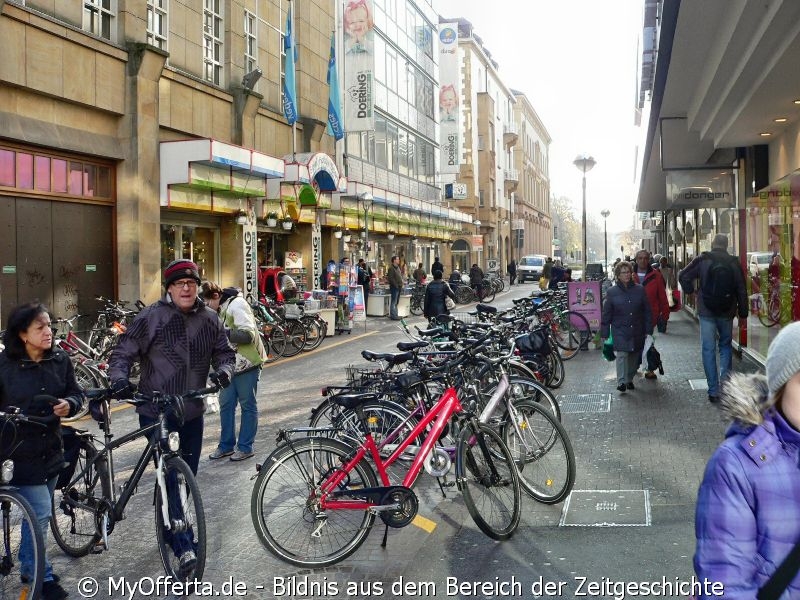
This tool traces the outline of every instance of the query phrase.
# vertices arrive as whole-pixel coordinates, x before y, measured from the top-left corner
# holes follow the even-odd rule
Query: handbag
[[[605,359],[610,362],[615,360],[616,358],[613,347],[613,335],[610,331],[609,336],[606,340],[603,345],[602,354]]]
[[[456,304],[453,299],[448,296],[445,296],[445,305],[448,311],[449,310],[453,310],[456,306]]]

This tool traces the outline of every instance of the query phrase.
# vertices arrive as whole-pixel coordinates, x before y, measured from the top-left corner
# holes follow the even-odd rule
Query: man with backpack
[[[738,258],[727,253],[728,241],[727,235],[717,234],[713,239],[710,252],[704,252],[692,260],[679,274],[679,282],[686,294],[694,294],[697,290],[697,308],[700,324],[703,365],[708,385],[708,397],[710,402],[717,403],[719,398],[720,379],[724,379],[732,367],[732,333],[734,316],[738,316],[740,322],[748,317],[748,304],[744,276]],[[717,337],[719,345],[719,369],[717,361]],[[701,282],[696,285],[697,278]]]

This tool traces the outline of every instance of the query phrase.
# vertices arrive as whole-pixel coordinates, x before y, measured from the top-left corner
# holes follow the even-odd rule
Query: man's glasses
[[[175,286],[180,289],[186,288],[191,289],[197,289],[197,284],[196,280],[181,280],[173,282],[171,285]]]

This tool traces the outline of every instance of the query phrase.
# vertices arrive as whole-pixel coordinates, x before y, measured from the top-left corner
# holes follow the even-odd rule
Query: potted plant
[[[341,227],[337,226],[334,230],[333,234],[336,239],[338,239],[342,238],[343,232]]]
[[[275,227],[277,226],[277,222],[278,216],[276,212],[272,211],[273,212],[269,212],[266,218],[266,223],[268,227]]]
[[[291,230],[294,224],[294,222],[290,215],[286,215],[282,218],[281,223],[284,230]]]
[[[343,233],[343,240],[345,243],[349,243],[351,239],[351,233],[349,229],[345,229]]]
[[[386,236],[388,240],[393,240],[395,236],[395,231],[393,230],[389,230]]]

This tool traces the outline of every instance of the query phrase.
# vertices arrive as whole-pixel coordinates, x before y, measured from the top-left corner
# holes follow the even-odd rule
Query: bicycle
[[[79,557],[109,549],[109,537],[118,521],[123,519],[125,508],[135,492],[148,464],[152,462],[157,470],[153,501],[155,509],[156,534],[159,551],[166,574],[178,580],[201,579],[206,561],[206,531],[203,504],[194,475],[180,455],[180,440],[177,432],[168,430],[168,418],[173,417],[178,423],[182,422],[184,401],[219,392],[219,386],[214,386],[173,396],[154,392],[152,396],[137,394],[128,403],[138,406],[151,403],[157,408],[157,421],[114,439],[111,429],[110,403],[111,391],[107,389],[87,390],[91,405],[92,416],[100,422],[104,440],[100,442],[88,431],[75,430],[77,450],[73,462],[61,475],[53,499],[51,527],[56,543],[68,556]],[[113,454],[117,448],[144,437],[149,439],[129,477],[122,485],[118,496],[115,481]]]
[[[426,291],[426,286],[418,284],[413,288],[410,300],[410,311],[412,315],[418,316],[423,314],[424,310],[424,302]]]
[[[16,423],[25,423],[38,424],[35,420],[17,411],[0,412],[0,420],[4,434],[9,431],[6,427],[12,428],[12,441],[3,448],[0,470],[0,518],[3,522],[0,526],[0,593],[0,599],[34,599],[39,597],[43,583],[45,567],[45,546],[36,513],[26,498],[21,495],[10,483],[14,473],[14,461],[5,457],[12,455],[16,444]],[[23,535],[30,538],[30,554],[33,565],[32,572],[23,574],[21,560],[19,556],[22,546]]]
[[[473,401],[465,412],[454,387],[447,387],[439,399],[386,459],[382,458],[362,410],[364,404],[378,399],[373,393],[344,394],[337,397],[338,405],[354,411],[361,423],[364,441],[357,446],[324,436],[325,428],[298,440],[292,438],[293,433],[309,434],[309,428],[280,431],[279,445],[259,468],[251,498],[251,516],[261,543],[275,556],[294,565],[305,567],[321,567],[335,564],[355,552],[366,539],[378,514],[386,526],[384,545],[389,527],[402,528],[411,523],[418,510],[418,498],[411,488],[452,417],[461,413],[461,425],[456,444],[456,484],[462,492],[467,509],[478,527],[493,539],[509,539],[519,524],[521,492],[514,458],[500,436],[490,427],[478,422]],[[423,440],[400,486],[391,484],[386,469],[402,456],[408,447],[417,439]],[[428,368],[429,373],[452,367]]]

